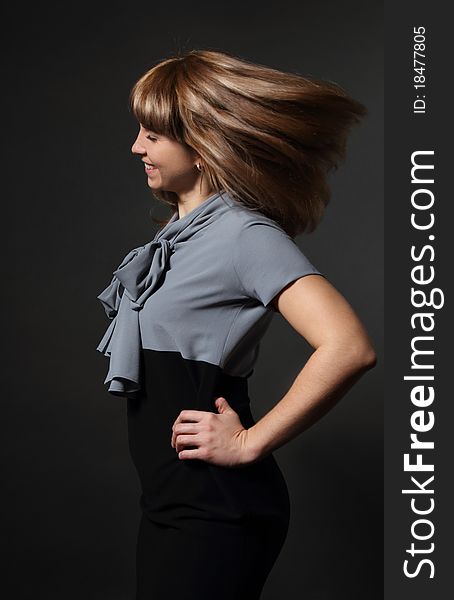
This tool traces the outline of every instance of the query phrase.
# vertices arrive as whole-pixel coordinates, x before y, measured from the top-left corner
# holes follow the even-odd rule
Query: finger
[[[199,433],[203,427],[202,423],[190,422],[183,422],[185,423],[180,423],[172,427],[173,433],[177,435],[181,434],[192,433]]]
[[[184,409],[179,414],[176,421],[179,422],[189,421],[198,422],[202,419],[205,414],[211,414],[206,411],[192,410],[188,409]]]
[[[174,449],[175,447],[175,436],[176,438],[175,429],[176,425],[182,422],[181,416],[181,412],[175,420],[172,426],[171,445]]]
[[[187,410],[182,410],[178,416],[175,420],[172,426],[173,433],[176,425],[185,421],[190,422],[198,422],[201,418],[201,413],[205,411]],[[172,433],[171,442],[171,446],[175,448],[175,435],[176,434]]]
[[[181,459],[203,459],[203,455],[200,449],[187,449],[180,451],[178,454],[178,458]]]
[[[175,448],[175,439],[177,435],[184,434],[196,434],[201,432],[201,424],[192,422],[186,423],[179,423],[177,428],[176,424],[172,425],[171,446]]]
[[[186,435],[182,434],[178,434],[176,437],[175,444],[177,451],[179,451],[185,446],[194,446],[200,444],[201,440],[197,434]]]

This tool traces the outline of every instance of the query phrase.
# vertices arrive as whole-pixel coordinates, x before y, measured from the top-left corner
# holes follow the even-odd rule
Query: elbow
[[[377,364],[377,360],[378,362],[377,356],[373,348],[372,348],[366,353],[364,353],[363,358],[363,366],[368,370],[374,368]]]
[[[360,342],[356,341],[347,345],[343,344],[340,350],[352,369],[362,372],[369,370],[375,367],[377,363],[377,355],[374,348],[369,341]]]
[[[355,371],[362,372],[372,369],[376,366],[378,360],[376,351],[368,339],[359,341],[358,339],[345,341],[345,339],[330,346],[330,351],[334,352],[337,356],[341,356],[350,369]]]
[[[372,345],[367,345],[360,348],[356,349],[355,354],[355,360],[360,370],[369,370],[374,368],[377,364],[377,355]]]

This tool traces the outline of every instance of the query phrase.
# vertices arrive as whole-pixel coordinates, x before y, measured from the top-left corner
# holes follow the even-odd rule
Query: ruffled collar
[[[232,201],[225,191],[221,190],[211,196],[179,219],[177,210],[165,226],[157,233],[153,240],[128,252],[114,272],[109,285],[97,296],[111,322],[96,349],[110,358],[109,368],[104,384],[108,384],[108,390],[111,394],[133,398],[137,397],[142,387],[141,380],[141,351],[142,347],[139,320],[139,313],[148,297],[154,292],[163,274],[167,269],[169,258],[174,251],[176,241],[185,241],[201,228],[209,224],[218,208]]]

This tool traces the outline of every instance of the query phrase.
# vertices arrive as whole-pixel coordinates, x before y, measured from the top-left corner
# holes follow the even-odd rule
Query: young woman
[[[172,207],[172,215],[151,241],[130,251],[114,272],[110,285],[98,296],[111,322],[97,349],[111,359],[105,382],[110,393],[127,398],[129,446],[142,488],[140,503],[142,512],[137,543],[137,599],[257,600],[287,536],[289,520],[289,490],[272,453],[323,416],[377,360],[370,339],[350,305],[298,248],[293,238],[306,230],[313,231],[321,219],[330,194],[325,175],[343,159],[348,131],[367,112],[364,106],[347,95],[338,85],[268,68],[220,52],[205,50],[163,60],[144,74],[131,90],[131,108],[140,128],[131,150],[143,163],[148,185],[154,197]],[[315,349],[286,395],[257,423],[252,416],[247,382],[258,356],[259,344],[275,312],[279,312]]]

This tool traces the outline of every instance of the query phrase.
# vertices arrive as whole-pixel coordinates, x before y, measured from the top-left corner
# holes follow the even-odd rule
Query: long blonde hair
[[[213,191],[226,190],[240,203],[250,209],[259,211],[278,222],[291,237],[305,231],[312,232],[320,222],[331,195],[326,176],[331,169],[337,169],[345,157],[346,142],[350,127],[367,114],[366,106],[351,98],[337,83],[281,71],[214,50],[192,50],[187,53],[163,60],[151,68],[136,82],[131,91],[129,101],[133,115],[143,127],[193,148],[203,160],[203,173]],[[177,199],[173,192],[162,191],[153,193],[159,200],[177,209]]]

